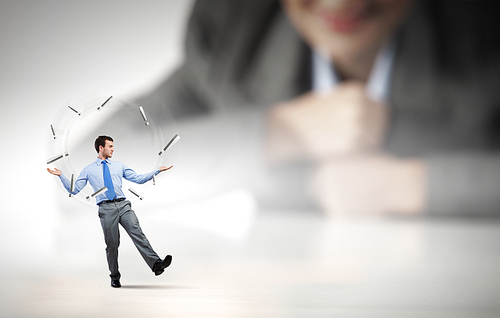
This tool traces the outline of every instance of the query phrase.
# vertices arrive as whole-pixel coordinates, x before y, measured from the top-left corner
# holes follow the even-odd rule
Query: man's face
[[[287,15],[295,27],[315,50],[326,55],[334,61],[351,61],[366,51],[378,46],[386,36],[396,31],[404,20],[411,6],[412,0],[282,0]]]
[[[105,145],[102,149],[101,147],[102,155],[105,158],[112,158],[112,157],[114,150],[113,142],[108,140],[105,141]]]

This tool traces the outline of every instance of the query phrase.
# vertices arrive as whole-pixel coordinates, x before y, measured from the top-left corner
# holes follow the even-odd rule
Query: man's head
[[[100,157],[105,159],[110,158],[112,157],[114,150],[113,144],[113,140],[111,137],[107,136],[99,136],[95,141],[95,148]]]
[[[368,51],[378,47],[384,38],[397,30],[405,19],[414,0],[281,0],[288,16],[294,26],[310,45],[317,51],[324,54],[335,62],[347,63]]]

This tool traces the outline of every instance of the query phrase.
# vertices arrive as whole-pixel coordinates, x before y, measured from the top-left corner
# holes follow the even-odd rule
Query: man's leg
[[[106,249],[107,259],[111,280],[120,280],[121,275],[118,269],[118,248],[120,243],[119,224],[119,211],[115,205],[115,203],[104,203],[99,206],[99,215],[104,235],[106,245]]]
[[[124,228],[127,232],[143,258],[152,270],[154,265],[160,258],[151,246],[148,240],[142,231],[138,220],[135,213],[131,208],[131,205],[129,201],[126,200],[119,203],[120,207],[120,223]]]

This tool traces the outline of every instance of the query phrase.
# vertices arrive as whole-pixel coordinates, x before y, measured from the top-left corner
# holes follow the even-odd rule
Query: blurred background
[[[58,201],[67,197],[46,171],[47,147],[46,138],[51,125],[72,100],[82,102],[81,109],[90,100],[89,96],[106,96],[115,95],[124,99],[150,86],[182,60],[181,45],[185,19],[191,5],[189,1],[151,2],[147,3],[93,2],[83,3],[59,1],[1,1],[2,26],[1,37],[4,44],[1,55],[2,72],[1,76],[2,90],[1,104],[3,113],[1,127],[5,136],[2,140],[2,147],[6,153],[17,153],[17,159],[4,158],[5,174],[1,184],[5,199],[4,214],[6,218],[2,225],[2,242],[17,242],[17,244],[2,244],[2,249],[11,256],[10,260],[4,258],[5,263],[20,264],[28,254],[30,259],[41,257],[53,247],[53,231],[62,216]],[[86,149],[87,159],[94,160],[92,141]],[[85,165],[79,162],[74,173],[78,173]],[[26,250],[20,252],[16,246],[23,246]],[[165,18],[165,13],[176,12]]]
[[[185,317],[211,313],[219,317],[273,316],[284,317],[366,316],[497,317],[499,312],[500,225],[498,221],[500,181],[499,137],[500,97],[499,27],[494,20],[493,1],[303,1],[299,0],[271,1],[22,1],[0,0],[0,58],[2,157],[0,244],[0,303],[4,317],[54,317],[163,315]],[[101,133],[115,138],[115,158],[140,173],[173,164],[174,168],[144,186],[125,184],[144,196],[142,200],[127,192],[147,237],[159,255],[173,254],[173,265],[159,279],[152,276],[123,230],[120,254],[122,290],[109,288],[104,242],[94,202],[85,200],[91,189],[70,198],[58,179],[45,170],[58,166],[69,178],[95,159],[93,140]],[[163,157],[157,154],[176,133],[182,138]],[[145,126],[137,106],[143,105],[151,125]],[[51,164],[46,161],[66,152],[70,154]],[[110,104],[96,110],[111,95]],[[79,116],[66,106],[70,105],[83,114]]]

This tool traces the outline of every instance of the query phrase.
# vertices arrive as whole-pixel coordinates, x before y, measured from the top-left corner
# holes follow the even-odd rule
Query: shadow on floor
[[[192,287],[185,286],[171,285],[122,285],[121,289],[162,289],[166,290],[171,289],[192,289]]]

